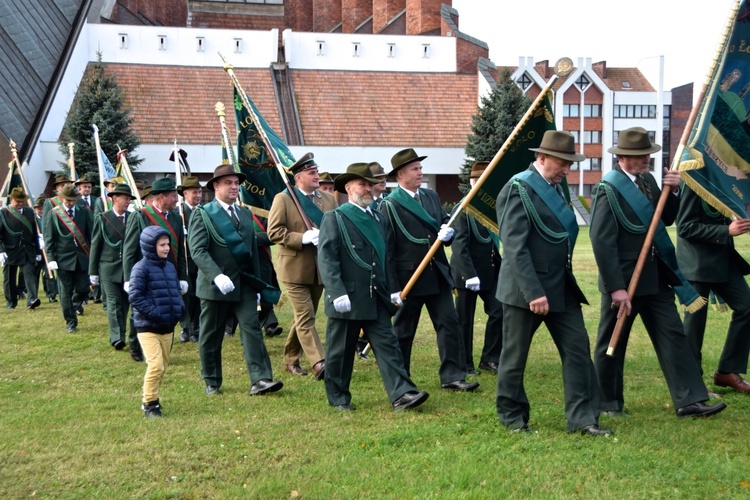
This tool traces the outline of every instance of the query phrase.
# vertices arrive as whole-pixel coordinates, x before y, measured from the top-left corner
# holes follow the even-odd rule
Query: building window
[[[579,78],[575,81],[575,84],[581,92],[584,92],[591,82],[588,79],[584,74],[581,74]]]
[[[613,112],[614,118],[656,118],[656,105],[614,105]]]
[[[165,35],[158,35],[158,50],[166,50],[167,46],[167,36]]]
[[[579,142],[579,131],[577,130],[570,130],[566,132],[569,132],[574,138],[574,142],[577,143]]]
[[[396,44],[394,43],[387,43],[388,47],[388,56],[389,58],[393,58],[395,55],[395,48]]]
[[[325,41],[323,40],[318,40],[316,41],[317,45],[317,56],[323,56],[324,54]]]
[[[241,53],[242,51],[242,38],[234,38],[234,52],[237,53]]]
[[[120,49],[127,49],[128,47],[128,35],[125,33],[119,33]]]
[[[360,53],[360,42],[352,42],[353,46],[353,57],[359,57]]]
[[[584,131],[584,144],[600,144],[602,141],[602,131]]]
[[[196,37],[196,50],[199,52],[204,52],[205,50],[205,38],[203,37]]]
[[[601,117],[602,108],[602,104],[584,104],[584,117]]]
[[[591,158],[589,159],[590,163],[590,169],[593,171],[601,171],[601,158]]]
[[[533,82],[531,78],[529,77],[527,73],[524,72],[516,81],[517,86],[523,91],[526,91]]]
[[[422,54],[422,58],[424,58],[426,59],[430,57],[430,44],[422,44],[423,49]]]
[[[580,117],[580,106],[577,104],[563,104],[563,117]]]

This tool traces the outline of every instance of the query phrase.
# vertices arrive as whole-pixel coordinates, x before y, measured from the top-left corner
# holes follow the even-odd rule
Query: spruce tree
[[[65,158],[69,157],[68,142],[75,142],[75,164],[77,177],[81,177],[85,174],[96,180],[95,189],[99,184],[99,175],[97,154],[92,124],[97,124],[101,148],[114,167],[117,161],[118,147],[126,151],[126,160],[133,171],[143,161],[133,153],[140,144],[140,140],[131,127],[133,119],[130,115],[130,109],[125,106],[123,91],[117,82],[114,74],[105,71],[105,67],[101,60],[101,53],[97,53],[97,63],[90,64],[78,88],[59,141],[59,149]],[[62,170],[70,174],[65,164]]]
[[[490,161],[500,149],[531,104],[531,100],[521,91],[511,77],[510,71],[506,69],[501,72],[498,82],[493,88],[489,95],[482,97],[477,113],[472,117],[471,133],[468,135],[465,150],[466,160],[461,168],[459,188],[464,194],[470,190],[469,177],[471,167],[475,161]]]

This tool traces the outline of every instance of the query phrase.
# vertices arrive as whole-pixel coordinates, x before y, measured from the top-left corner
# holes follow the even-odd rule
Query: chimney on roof
[[[309,32],[313,31],[313,0],[284,0],[284,18],[285,26],[297,32]]]
[[[406,0],[406,35],[441,35],[441,6],[444,2],[450,6],[452,0]]]
[[[542,60],[544,61],[537,62],[534,66],[537,72],[546,80],[551,76],[550,71],[549,64],[549,60]]]
[[[387,25],[395,16],[406,8],[406,0],[373,0],[372,12],[373,14],[373,33],[378,33],[386,27]]]
[[[313,0],[313,32],[325,33],[330,32],[341,23],[342,15],[342,4],[341,0]]]
[[[373,14],[373,0],[342,0],[342,33],[354,33],[357,28]]]
[[[603,79],[607,78],[607,72],[606,61],[602,61],[592,64],[592,68],[597,75],[601,78]]]

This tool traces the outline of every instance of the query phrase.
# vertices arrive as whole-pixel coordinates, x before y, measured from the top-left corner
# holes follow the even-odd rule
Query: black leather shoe
[[[611,418],[629,418],[630,416],[629,414],[623,411],[619,410],[608,410],[606,411],[602,411],[600,412],[600,416],[605,416]]]
[[[592,436],[607,436],[614,435],[614,431],[606,428],[602,428],[596,424],[592,424],[570,432],[577,432],[583,435]]]
[[[205,392],[206,395],[218,395],[222,394],[222,393],[221,389],[217,386],[212,386],[210,385],[206,387]]]
[[[727,407],[726,403],[721,402],[713,405],[708,405],[703,402],[697,402],[690,405],[677,409],[677,417],[707,417],[718,413],[722,411]]]
[[[179,337],[179,341],[183,343],[188,342],[189,342],[190,338],[189,332],[187,330],[183,329],[180,332]]]
[[[49,299],[48,299],[50,303],[55,303],[59,301],[54,297],[49,297]]]
[[[15,309],[17,306],[14,304],[7,304],[6,308],[10,310],[11,309]]]
[[[525,424],[520,427],[515,428],[510,430],[512,431],[510,432],[517,433],[528,433],[532,434],[537,432],[533,430],[533,429],[526,424]]]
[[[467,367],[466,374],[467,372],[467,375],[475,376],[480,375],[480,371],[473,367]]]
[[[141,362],[144,361],[143,352],[139,349],[130,349],[129,352],[133,360],[137,362]]]
[[[463,380],[458,380],[452,382],[440,385],[442,389],[444,389],[465,392],[471,392],[477,389],[481,385],[477,382],[468,383]]]
[[[278,326],[280,325],[276,325],[272,327],[270,327],[270,326],[266,328],[266,337],[274,337],[280,335],[283,331],[283,327]]]
[[[82,305],[77,308],[76,307],[75,313],[80,316],[80,315],[84,315],[84,310]]]
[[[480,370],[489,371],[493,373],[497,374],[498,370],[498,363],[492,362],[480,362],[479,366]]]
[[[283,383],[280,381],[274,381],[267,379],[262,379],[252,385],[249,393],[251,396],[256,395],[260,395],[274,392],[278,391],[283,387]]]
[[[122,340],[117,340],[112,344],[115,349],[119,351],[124,349],[125,345],[126,345],[124,341]]]
[[[392,403],[394,411],[401,411],[417,407],[423,403],[428,399],[429,395],[427,392],[423,392],[409,391]]]
[[[334,409],[341,412],[352,412],[356,410],[356,409],[353,405],[349,404],[339,404],[341,405],[336,405],[335,404]]]
[[[32,310],[40,306],[41,304],[41,300],[37,298],[27,306],[27,308]]]
[[[77,331],[77,328],[73,326],[69,326],[67,329],[68,334],[69,333],[73,333]]]

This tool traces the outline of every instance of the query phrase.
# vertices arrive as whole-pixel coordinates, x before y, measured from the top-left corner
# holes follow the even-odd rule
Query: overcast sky
[[[533,57],[535,62],[547,60],[552,64],[562,57],[570,57],[577,67],[578,58],[591,58],[593,62],[606,60],[609,67],[639,67],[656,88],[658,84],[659,56],[664,56],[664,90],[695,81],[697,89],[703,83],[735,0],[629,0],[619,3],[602,0],[453,0],[452,5],[459,13],[459,29],[464,33],[484,41],[489,45],[490,59],[499,66],[516,66],[520,56]]]

